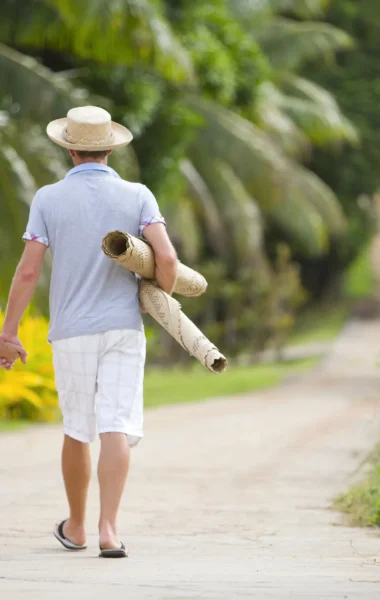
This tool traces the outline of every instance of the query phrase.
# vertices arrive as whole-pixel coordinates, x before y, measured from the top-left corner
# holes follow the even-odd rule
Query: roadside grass
[[[188,369],[158,370],[148,370],[145,379],[145,407],[149,408],[167,404],[173,404],[185,402],[195,402],[209,398],[256,391],[277,385],[288,375],[300,373],[311,368],[316,362],[316,358],[304,358],[306,359],[267,364],[262,364],[244,367],[238,366],[233,366],[221,375],[213,375],[200,366],[196,365]]]
[[[168,404],[187,402],[196,402],[209,398],[257,391],[280,384],[287,375],[301,372],[311,368],[319,360],[313,356],[304,359],[246,366],[231,366],[227,372],[219,376],[210,374],[197,363],[188,368],[158,369],[147,370],[145,378],[145,404],[147,408]],[[368,248],[366,246],[344,276],[344,297],[341,301],[310,308],[298,317],[294,331],[289,340],[288,345],[306,344],[333,340],[340,332],[349,315],[353,300],[371,295],[374,285],[374,280],[369,257]],[[26,426],[29,422],[16,420],[8,421],[0,419],[0,433],[13,431]]]
[[[30,424],[30,422],[23,420],[8,420],[0,419],[0,433],[7,432],[11,432],[22,428]]]
[[[318,342],[325,342],[333,340],[341,331],[349,315],[350,309],[350,302],[342,300],[341,301],[311,308],[299,316],[295,326],[294,331],[289,340],[289,345],[294,345]]]
[[[304,344],[318,342],[331,341],[339,334],[348,318],[353,307],[358,300],[372,297],[375,285],[375,281],[370,256],[370,244],[367,244],[361,251],[355,260],[349,267],[343,277],[343,283],[342,298],[336,301],[323,304],[307,309],[298,316],[293,333],[289,340],[289,345]]]
[[[355,260],[346,271],[344,279],[344,294],[346,298],[356,299],[363,298],[367,298],[371,296],[375,287],[375,279],[370,256],[370,243],[364,247]]]
[[[372,527],[380,527],[380,447],[379,445],[368,460],[369,472],[362,484],[353,487],[345,493],[338,497],[333,506],[337,510],[343,513],[347,516],[348,523],[353,526]]]
[[[335,500],[333,507],[346,515],[348,523],[354,526],[373,527],[380,527],[380,444],[369,457],[367,461],[368,473],[363,482],[359,485],[354,486]],[[367,246],[362,252],[351,266],[346,275],[345,282],[345,292],[348,297],[355,299],[369,298],[373,295],[375,284],[374,274],[371,265],[369,249]]]
[[[213,375],[198,364],[188,368],[160,369],[147,370],[144,385],[144,403],[146,408],[155,408],[162,405],[195,402],[214,397],[226,396],[265,389],[279,384],[288,375],[301,373],[313,367],[318,360],[313,357],[297,360],[292,360],[269,364],[262,364],[244,367],[238,366],[231,366],[223,375]],[[0,419],[0,433],[11,432],[24,427],[31,423],[27,421]]]

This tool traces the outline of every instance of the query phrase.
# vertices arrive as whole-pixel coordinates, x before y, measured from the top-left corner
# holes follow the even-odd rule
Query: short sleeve
[[[45,221],[42,212],[39,200],[38,193],[37,193],[32,202],[30,210],[29,219],[26,231],[23,236],[23,240],[28,241],[36,241],[41,243],[49,247],[49,241],[47,229]]]
[[[155,223],[161,223],[166,225],[165,219],[161,214],[157,201],[155,197],[149,189],[143,185],[141,195],[141,212],[139,229],[140,235],[141,235],[146,227]]]

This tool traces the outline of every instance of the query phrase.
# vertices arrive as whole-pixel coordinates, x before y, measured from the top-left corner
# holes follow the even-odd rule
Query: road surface
[[[63,550],[51,534],[54,522],[67,516],[60,471],[61,427],[39,427],[0,436],[0,600],[92,599],[171,600],[297,599],[308,600],[377,600],[380,596],[380,538],[375,531],[342,527],[342,517],[329,508],[334,497],[358,478],[357,468],[380,438],[380,370],[375,366],[380,345],[380,322],[350,322],[324,362],[310,373],[291,378],[278,388],[260,393],[163,408],[146,413],[146,439],[133,453],[133,461],[121,516],[122,537],[130,548],[130,559],[109,561],[97,558],[97,490],[95,478],[90,494],[88,551],[76,554]]]

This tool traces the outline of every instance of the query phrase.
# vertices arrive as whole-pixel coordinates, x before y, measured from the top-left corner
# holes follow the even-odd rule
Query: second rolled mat
[[[102,245],[103,252],[115,262],[146,279],[153,279],[155,272],[155,263],[153,250],[147,242],[141,239],[124,232],[118,231],[112,231],[104,237]],[[207,290],[207,281],[201,274],[183,264],[179,260],[177,270],[177,278],[174,293],[189,297],[196,297],[201,295]]]
[[[103,252],[115,262],[141,276],[139,295],[141,304],[154,319],[191,355],[198,359],[200,363],[213,373],[222,373],[226,368],[228,363],[226,359],[213,344],[209,341],[189,318],[182,312],[180,304],[149,279],[153,279],[155,274],[155,263],[153,249],[143,240],[121,231],[112,231],[104,237],[102,246]],[[174,291],[185,296],[199,296],[207,290],[207,282],[203,276],[178,261],[177,280]]]
[[[182,312],[180,304],[156,285],[146,280],[140,281],[140,301],[142,305],[157,322],[168,331],[173,338],[191,355],[198,359],[208,370],[214,373],[221,373],[227,368],[227,360],[219,351],[202,333],[190,319]]]

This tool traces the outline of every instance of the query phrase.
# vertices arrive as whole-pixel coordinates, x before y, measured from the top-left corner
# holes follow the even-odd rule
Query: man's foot
[[[84,549],[86,546],[86,535],[85,531],[84,526],[76,525],[70,522],[70,518],[56,525],[54,529],[54,534],[57,539],[66,547],[70,549]]]
[[[117,550],[121,548],[121,543],[116,534],[115,530],[107,524],[99,527],[99,545],[102,549],[109,550]]]
[[[112,536],[106,535],[108,536],[102,535],[104,536],[100,535],[99,538],[99,545],[102,549],[113,550],[119,549],[121,545],[121,542],[117,539],[116,535]]]
[[[121,558],[128,557],[128,551],[125,547],[123,543],[121,541],[119,548],[117,549],[105,549],[101,547],[100,548],[100,552],[99,556],[103,558]]]
[[[79,526],[71,523],[71,519],[67,519],[63,526],[63,532],[65,536],[69,539],[75,544],[80,546],[86,544],[86,535],[84,526]]]

